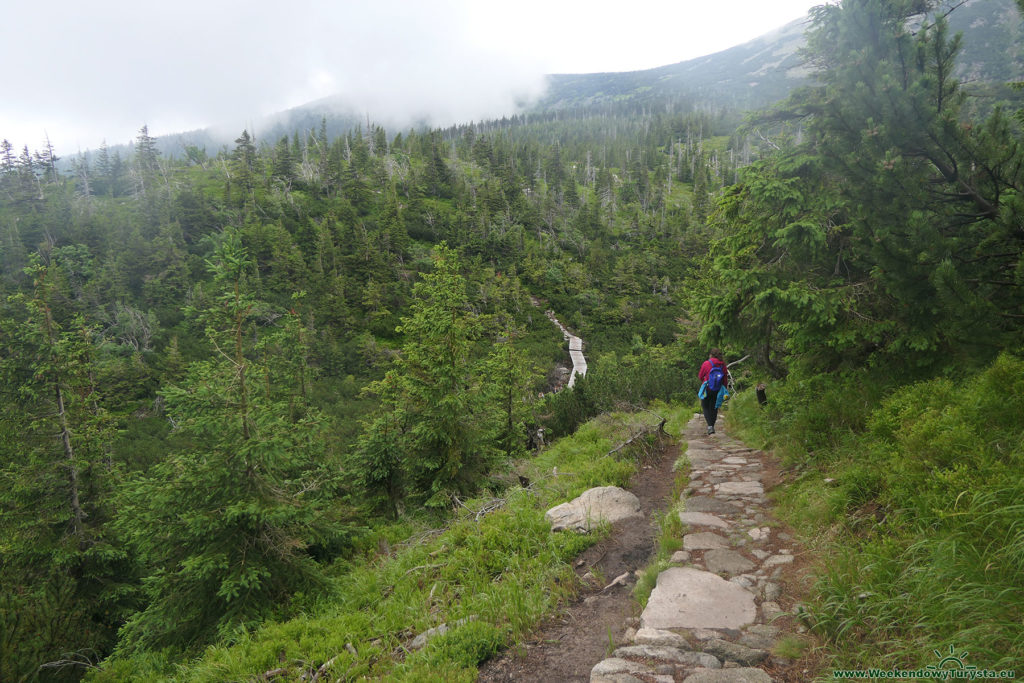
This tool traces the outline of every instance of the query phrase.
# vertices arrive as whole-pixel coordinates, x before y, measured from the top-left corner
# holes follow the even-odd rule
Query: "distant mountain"
[[[800,56],[810,19],[805,17],[748,42],[714,54],[648,70],[630,72],[550,75],[545,95],[516,113],[610,106],[640,106],[670,102],[742,112],[770,105],[809,80],[811,73]],[[1024,22],[1013,0],[969,0],[950,14],[951,30],[963,33],[963,48],[959,61],[960,76],[971,88],[1024,80]],[[334,97],[318,100],[251,123],[249,131],[259,143],[272,144],[285,135],[319,129],[324,120],[331,139],[366,122],[366,114],[359,104]],[[164,154],[181,156],[190,145],[214,154],[223,144],[233,148],[239,130],[205,129],[161,137],[157,142]],[[373,112],[368,112],[374,124],[384,125],[390,132],[435,124],[421,116],[402,121],[376,119]]]
[[[682,99],[705,106],[745,110],[760,108],[784,97],[797,86],[807,83],[811,73],[798,53],[805,44],[804,32],[809,28],[809,17],[791,23],[741,45],[710,55],[648,70],[628,72],[549,76],[549,89],[537,105],[538,109],[561,109],[629,102],[641,103],[669,99]],[[1013,0],[971,0],[952,12],[949,18],[951,31],[963,33],[963,48],[959,62],[960,77],[969,83],[1002,83],[1024,79],[1024,63],[1021,16]]]

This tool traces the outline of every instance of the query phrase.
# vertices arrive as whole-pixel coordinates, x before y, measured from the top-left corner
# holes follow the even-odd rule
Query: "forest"
[[[530,454],[530,436],[568,437],[600,413],[694,403],[697,368],[713,344],[746,361],[734,412],[746,438],[773,447],[796,476],[781,501],[795,527],[823,544],[813,630],[837,665],[866,660],[907,665],[949,639],[1008,667],[1024,659],[1024,510],[1020,506],[1024,452],[1024,112],[1015,83],[974,88],[954,75],[962,40],[947,29],[946,7],[922,0],[846,0],[814,9],[805,56],[815,79],[768,109],[748,114],[677,96],[535,112],[444,129],[387,130],[371,122],[330,138],[325,124],[266,141],[241,130],[232,147],[161,153],[144,124],[132,146],[59,159],[53,149],[0,144],[0,680],[249,680],[275,667],[278,645],[231,656],[272,628],[279,644],[328,615],[341,615],[356,647],[332,665],[337,676],[417,680],[426,669],[470,681],[476,664],[516,640],[540,615],[506,623],[477,622],[450,648],[459,666],[426,656],[388,668],[406,624],[376,631],[364,625],[365,592],[392,592],[364,573],[424,530],[449,526],[470,500],[498,492],[517,503],[515,465]],[[528,547],[523,510],[485,534],[544,564],[548,580],[580,549],[565,539]],[[590,371],[571,391],[560,388],[567,351],[547,309],[586,341]],[[741,389],[767,382],[773,400],[762,410]]]

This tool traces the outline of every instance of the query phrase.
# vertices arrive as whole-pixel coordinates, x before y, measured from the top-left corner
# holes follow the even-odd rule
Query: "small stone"
[[[618,658],[608,658],[598,663],[591,669],[590,683],[631,683],[642,680],[631,674],[649,674],[650,670],[642,664]]]
[[[670,557],[670,562],[675,563],[685,563],[689,562],[691,557],[691,553],[687,551],[677,551]]]
[[[761,605],[762,614],[765,620],[771,620],[776,616],[783,613],[783,611],[776,601],[764,601]]]
[[[768,540],[770,533],[770,529],[767,527],[760,528],[753,528],[747,531],[747,534],[755,541],[759,541]]]
[[[627,628],[623,634],[623,640],[626,642],[636,642],[637,630],[633,628]]]
[[[719,632],[711,629],[693,629],[689,632],[694,638],[700,641],[705,641],[720,637]]]
[[[792,555],[792,551],[789,549],[780,549],[779,552],[782,555]]]
[[[754,563],[747,559],[742,555],[736,551],[725,549],[712,549],[707,551],[704,556],[705,565],[708,571],[715,573],[723,573],[732,575],[739,574],[749,571],[755,568]]]
[[[754,555],[759,559],[762,560],[770,556],[770,553],[766,551],[758,549],[752,549],[751,552]]]
[[[684,683],[772,683],[771,677],[761,669],[751,668],[739,668],[734,666],[730,668],[719,670],[697,670],[684,679]]]
[[[753,583],[748,579],[743,576],[736,576],[729,579],[730,582],[735,583],[747,589],[753,588]]]
[[[703,648],[705,652],[711,654],[724,661],[736,662],[744,666],[754,666],[767,659],[768,655],[766,651],[752,648],[720,639],[714,639],[705,643]]]
[[[677,514],[682,522],[691,526],[705,526],[723,529],[728,529],[730,524],[713,514],[700,512],[681,512]]]
[[[636,632],[633,641],[638,645],[666,646],[689,650],[691,649],[685,638],[678,634],[671,631],[660,629],[642,628]]]
[[[777,601],[781,596],[782,590],[779,584],[772,582],[766,582],[763,588],[763,596],[766,601]]]
[[[769,568],[785,564],[793,563],[794,558],[792,555],[775,555],[766,559],[763,564],[763,568]]]
[[[699,532],[701,533],[686,534],[683,539],[685,550],[725,549],[729,547],[729,543],[727,539],[713,532]]]
[[[709,661],[707,657],[714,657],[705,653],[699,653],[687,650],[681,650],[677,648],[660,646],[629,646],[616,649],[612,656],[620,658],[637,658],[652,659],[690,666],[704,666]]]
[[[717,515],[726,514],[738,514],[741,510],[734,505],[713,497],[701,496],[689,497],[685,502],[685,510],[688,512],[703,512]]]

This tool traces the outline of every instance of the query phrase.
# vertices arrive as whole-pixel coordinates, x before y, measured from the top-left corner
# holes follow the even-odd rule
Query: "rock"
[[[685,638],[678,634],[670,631],[658,629],[642,628],[636,632],[633,642],[639,645],[666,646],[689,650],[691,649]]]
[[[679,512],[679,517],[682,522],[691,526],[705,526],[723,529],[728,529],[730,524],[716,516],[708,513],[698,512]]]
[[[785,564],[792,563],[795,558],[791,555],[773,555],[765,560],[762,566],[766,569]]]
[[[766,527],[756,528],[749,529],[747,533],[754,541],[758,541],[767,540],[770,535],[770,528]]]
[[[723,458],[722,462],[726,464],[739,465],[744,465],[748,464],[747,460],[744,458],[736,456],[728,456],[730,457]]]
[[[662,572],[659,576],[641,618],[645,628],[666,629],[674,628],[715,629],[739,629],[753,622],[757,616],[753,593],[714,574],[689,567],[672,567]]]
[[[686,563],[690,561],[691,557],[691,553],[687,551],[677,551],[670,557],[670,562],[675,563]]]
[[[612,654],[616,658],[627,658],[631,657],[658,660],[692,667],[701,666],[708,668],[718,668],[722,665],[713,655],[706,653],[701,653],[669,647],[647,646],[633,646],[619,648]]]
[[[648,674],[651,670],[642,664],[617,658],[610,658],[601,661],[592,668],[590,678],[591,683],[631,683],[642,680],[631,674]]]
[[[685,504],[685,510],[688,512],[703,512],[717,515],[726,514],[737,514],[741,512],[740,508],[732,504],[713,497],[701,496],[694,496],[686,499]]]
[[[754,584],[745,576],[735,576],[730,578],[729,581],[738,585],[748,590],[754,587]]]
[[[770,620],[783,612],[780,606],[775,601],[764,601],[761,605],[762,614],[765,620]]]
[[[701,629],[699,628],[690,630],[689,633],[696,639],[703,642],[709,640],[720,637],[721,634],[717,631],[709,629]]]
[[[427,630],[416,636],[408,646],[410,650],[418,650],[423,648],[432,639],[448,632],[451,628],[455,628],[468,622],[476,620],[476,616],[471,616],[456,621],[454,625],[450,627],[445,622],[435,627]]]
[[[775,637],[755,632],[747,632],[742,635],[738,641],[739,645],[744,646],[759,651],[764,651],[769,652],[774,646],[776,641]]]
[[[628,642],[635,642],[636,637],[638,632],[635,628],[629,627],[623,633],[623,641]]]
[[[761,669],[751,668],[732,668],[734,669],[710,670],[699,670],[684,679],[684,683],[773,683],[769,675]]]
[[[753,549],[751,552],[759,559],[761,560],[765,559],[770,556],[770,553],[766,551],[757,549]]]
[[[768,657],[768,652],[720,639],[714,639],[704,643],[704,652],[711,654],[722,660],[736,662],[744,666],[753,666],[762,662]]]
[[[699,532],[701,533],[686,534],[683,539],[684,549],[689,550],[716,549],[725,549],[729,547],[729,540],[713,532]]]
[[[704,556],[704,561],[706,569],[710,572],[717,573],[725,573],[731,575],[741,574],[755,569],[755,564],[736,551],[725,549],[712,549],[707,551]]]
[[[654,659],[664,661],[680,663],[691,663],[694,653],[688,648],[684,650],[669,646],[647,645],[635,645],[617,648],[613,653],[613,657],[624,658],[635,658]]]
[[[572,501],[557,506],[547,511],[545,518],[552,526],[552,531],[571,530],[581,532],[585,532],[602,523],[612,523],[628,518],[642,516],[639,499],[632,493],[618,487],[607,486],[589,489]]]
[[[761,483],[756,481],[727,481],[716,486],[716,492],[725,495],[760,495],[765,492]]]
[[[763,596],[766,601],[777,601],[782,594],[781,585],[771,582],[766,582],[763,588]]]

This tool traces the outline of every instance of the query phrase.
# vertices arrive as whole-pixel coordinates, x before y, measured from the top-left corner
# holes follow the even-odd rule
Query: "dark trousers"
[[[701,400],[702,411],[708,426],[714,426],[717,419],[718,410],[716,406],[719,390],[714,391],[707,390],[704,397]]]

